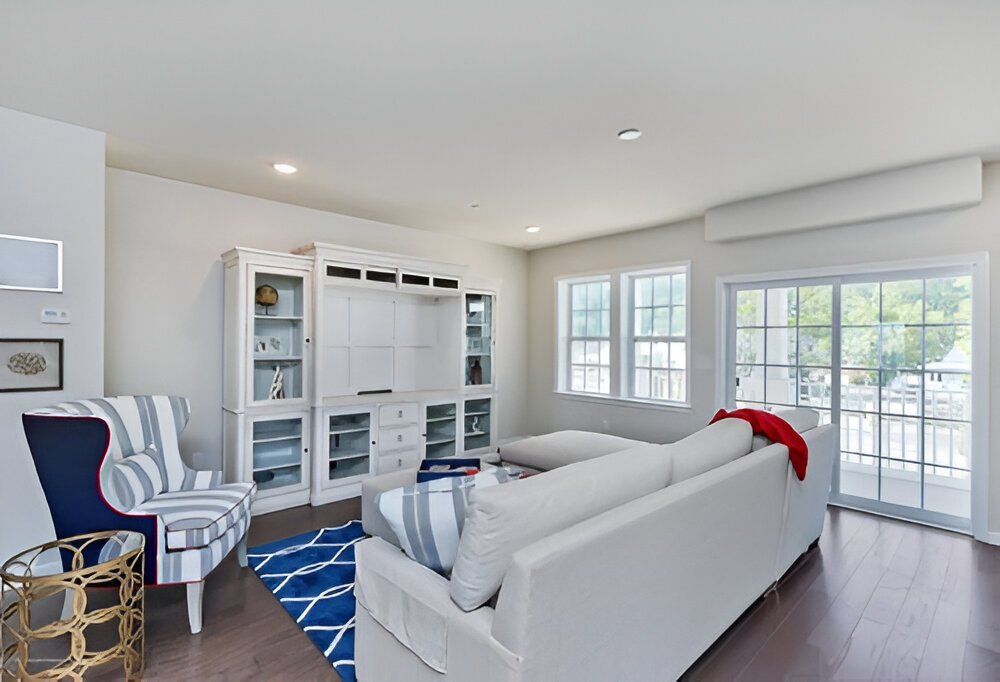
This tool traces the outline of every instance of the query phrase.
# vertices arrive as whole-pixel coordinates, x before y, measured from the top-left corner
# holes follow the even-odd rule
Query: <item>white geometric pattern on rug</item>
[[[335,668],[345,681],[354,682],[354,629],[355,601],[353,593],[355,570],[354,545],[365,536],[360,521],[351,521],[341,526],[316,530],[255,547],[248,552],[249,563],[262,581],[275,595],[281,604]]]

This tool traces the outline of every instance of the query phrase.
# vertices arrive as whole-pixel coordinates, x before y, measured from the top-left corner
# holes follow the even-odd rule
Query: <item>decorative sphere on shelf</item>
[[[266,309],[276,304],[278,300],[278,293],[275,288],[266,284],[264,284],[256,288],[255,293],[255,301],[257,305],[261,306]]]

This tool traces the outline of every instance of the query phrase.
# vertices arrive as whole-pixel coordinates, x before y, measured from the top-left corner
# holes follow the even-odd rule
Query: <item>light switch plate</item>
[[[69,324],[71,320],[70,317],[70,313],[64,309],[58,309],[46,308],[41,310],[40,318],[42,323],[53,324]]]

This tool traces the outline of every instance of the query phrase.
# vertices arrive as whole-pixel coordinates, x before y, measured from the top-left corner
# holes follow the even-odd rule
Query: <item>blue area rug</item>
[[[251,548],[248,552],[249,563],[256,573],[346,682],[355,682],[354,652],[355,598],[353,592],[355,573],[354,544],[364,537],[361,521],[351,521],[342,526],[316,530]]]

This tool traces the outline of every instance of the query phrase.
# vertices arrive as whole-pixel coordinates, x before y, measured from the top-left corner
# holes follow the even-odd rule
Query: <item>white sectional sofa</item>
[[[815,427],[816,415],[800,412],[790,422],[800,430],[810,451],[806,480],[798,480],[789,462],[787,447],[754,437],[747,422],[725,419],[677,443],[665,445],[621,443],[626,449],[593,457],[582,438],[574,434],[582,459],[528,478],[471,492],[457,558],[450,580],[412,560],[399,550],[385,521],[370,515],[378,511],[371,496],[386,486],[412,484],[414,473],[398,472],[390,479],[373,479],[363,496],[363,523],[376,536],[357,544],[356,672],[361,681],[404,680],[532,681],[587,680],[670,680],[678,677],[819,538],[823,525],[834,457],[832,425]],[[542,439],[538,452],[550,451],[559,434]],[[558,462],[570,462],[559,447]]]

